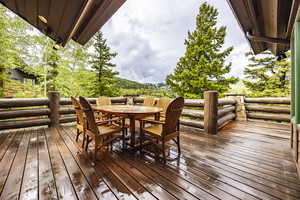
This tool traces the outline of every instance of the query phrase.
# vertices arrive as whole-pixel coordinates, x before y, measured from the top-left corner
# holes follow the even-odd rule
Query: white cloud
[[[104,36],[107,38],[112,50],[118,52],[118,56],[114,59],[121,77],[142,82],[159,82],[164,81],[166,75],[172,72],[178,61],[185,51],[184,41],[187,35],[188,30],[194,30],[195,26],[195,20],[201,1],[191,0],[181,1],[183,0],[151,0],[128,0],[103,28]],[[210,0],[209,3],[217,7],[220,13],[218,23],[227,26],[228,33],[225,46],[234,46],[235,49],[227,61],[233,63],[231,74],[240,77],[242,73],[243,68],[246,64],[246,60],[244,55],[250,48],[241,31],[226,1],[214,0]]]

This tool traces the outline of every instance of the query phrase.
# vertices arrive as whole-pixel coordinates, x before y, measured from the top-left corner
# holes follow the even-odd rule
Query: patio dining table
[[[135,131],[136,133],[135,126],[135,120],[137,120],[150,116],[155,116],[155,119],[159,119],[160,113],[162,111],[164,111],[160,108],[156,107],[132,105],[111,105],[107,106],[98,106],[94,107],[94,110],[100,112],[107,114],[128,118],[130,121],[130,135],[131,133],[130,140],[130,146],[132,147],[136,147],[135,136]]]

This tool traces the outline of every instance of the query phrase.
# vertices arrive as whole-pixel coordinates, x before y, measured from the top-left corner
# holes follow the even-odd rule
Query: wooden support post
[[[236,120],[241,121],[247,121],[247,116],[246,112],[245,103],[244,101],[245,97],[244,95],[240,95],[242,96],[237,96],[233,98],[235,99],[237,103],[236,104]]]
[[[296,22],[295,29],[295,44],[294,49],[295,47],[294,55],[295,55],[294,59],[295,69],[295,83],[294,81],[295,87],[294,86],[295,95],[294,103],[295,107],[295,120],[296,124],[300,124],[300,83],[299,85],[300,79],[300,22]]]
[[[50,112],[49,116],[50,122],[49,127],[55,127],[59,126],[59,122],[60,116],[59,112],[60,106],[60,96],[59,92],[51,91],[52,92],[48,92],[49,105],[48,106],[50,110]]]
[[[216,91],[207,91],[205,92],[204,93],[204,129],[206,133],[213,134],[217,134],[218,124],[217,126],[218,114],[218,92]]]

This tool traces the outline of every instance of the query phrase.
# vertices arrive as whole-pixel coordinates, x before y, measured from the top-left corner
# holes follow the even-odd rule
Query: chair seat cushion
[[[162,131],[163,127],[161,124],[156,124],[158,125],[154,125],[147,127],[143,128],[143,130],[144,132],[158,136],[161,136],[162,135]]]

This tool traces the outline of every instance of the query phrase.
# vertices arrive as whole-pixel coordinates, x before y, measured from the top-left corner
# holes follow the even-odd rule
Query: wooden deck
[[[290,131],[288,126],[257,122],[233,122],[223,129],[219,135],[206,135],[197,131],[182,127],[181,146],[183,150],[180,161],[169,161],[165,167],[148,158],[126,152],[120,152],[117,143],[113,152],[103,154],[100,161],[94,167],[88,154],[82,151],[79,144],[74,141],[75,127],[63,127],[56,129],[34,129],[14,131],[5,131],[0,134],[0,199],[10,200],[15,199],[105,199],[224,199],[264,199],[300,199],[300,182],[297,178],[296,168],[289,149],[289,138]],[[175,158],[176,152],[174,147],[170,147],[170,156]]]

